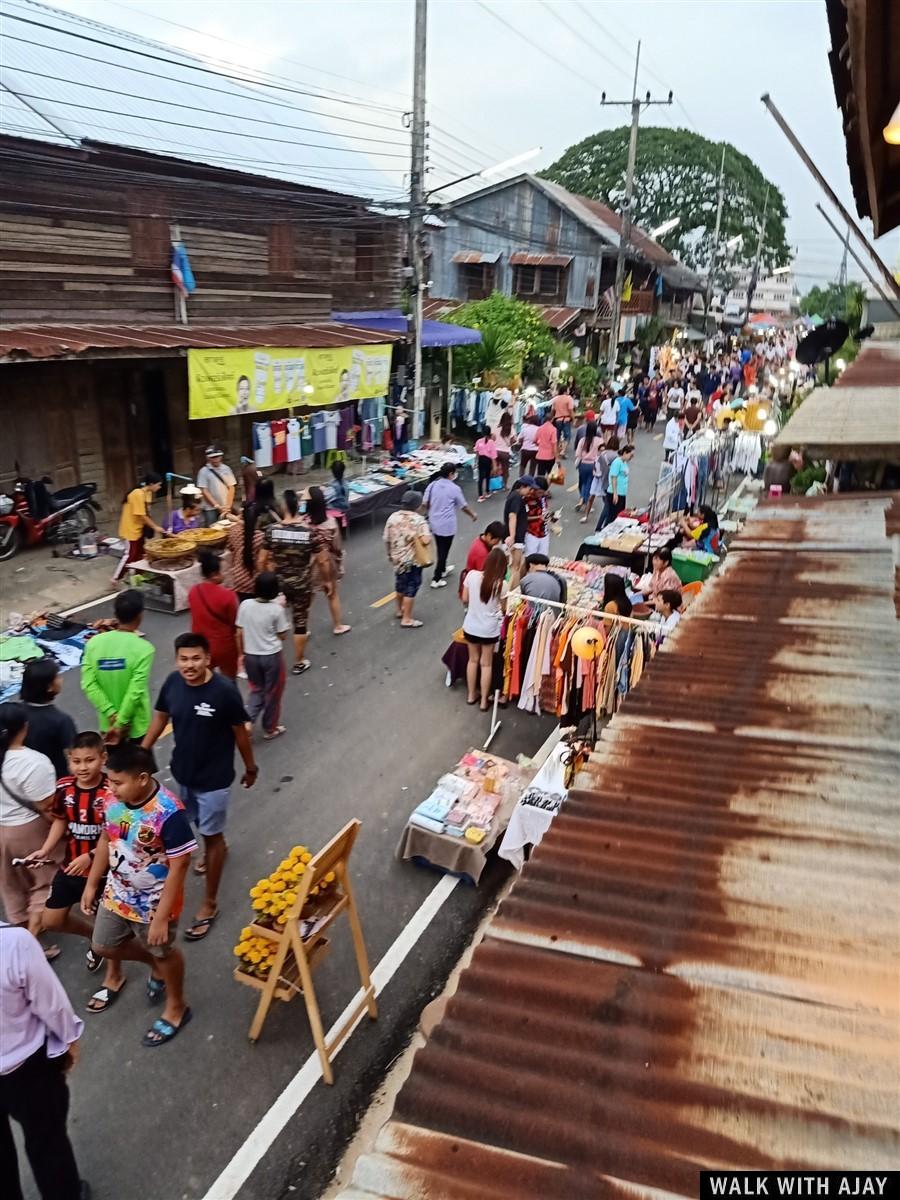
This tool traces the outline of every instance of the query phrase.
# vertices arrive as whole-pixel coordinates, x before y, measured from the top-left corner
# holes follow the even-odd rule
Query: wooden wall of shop
[[[95,147],[79,150],[0,136],[0,283],[4,323],[169,324],[174,318],[174,297],[170,274],[170,229],[179,226],[198,285],[189,305],[190,323],[287,323],[328,319],[333,309],[390,307],[399,303],[402,263],[401,222],[368,212],[363,200],[323,190],[131,151]]]

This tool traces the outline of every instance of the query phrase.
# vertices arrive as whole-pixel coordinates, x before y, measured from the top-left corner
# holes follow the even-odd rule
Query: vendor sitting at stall
[[[655,610],[648,619],[659,627],[659,631],[662,636],[669,634],[677,626],[683,615],[681,611],[683,600],[681,591],[677,589],[666,589],[658,594],[655,598]]]
[[[710,553],[717,553],[719,545],[720,536],[717,513],[709,505],[700,505],[696,513],[681,517],[678,521],[678,529],[682,536],[682,547],[692,549],[697,549]]]
[[[174,535],[186,530],[200,528],[204,524],[201,507],[201,494],[200,489],[193,485],[187,485],[180,490],[181,507],[171,513],[166,523],[166,531]]]
[[[673,567],[671,550],[667,547],[660,547],[653,552],[651,563],[651,571],[646,573],[637,581],[636,590],[642,593],[646,599],[652,602],[665,589],[680,589],[681,581]]]

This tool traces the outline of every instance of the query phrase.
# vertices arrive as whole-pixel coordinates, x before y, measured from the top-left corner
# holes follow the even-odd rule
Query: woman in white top
[[[25,925],[34,936],[40,932],[44,905],[62,853],[62,842],[53,854],[54,861],[45,866],[26,868],[20,865],[13,866],[13,859],[23,859],[40,849],[48,832],[49,810],[56,793],[56,772],[49,758],[24,746],[28,728],[26,707],[19,703],[0,704],[0,894],[8,924]],[[55,958],[59,952],[58,946],[46,950],[48,958]]]
[[[467,703],[471,705],[477,702],[480,681],[481,710],[486,712],[491,688],[494,651],[500,636],[507,590],[505,580],[508,565],[506,555],[498,546],[487,555],[483,571],[473,570],[466,575],[462,593],[463,602],[467,607],[463,630],[469,653],[467,668]]]

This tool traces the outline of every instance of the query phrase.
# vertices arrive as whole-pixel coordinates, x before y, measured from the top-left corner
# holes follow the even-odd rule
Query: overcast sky
[[[758,99],[767,90],[854,215],[840,123],[827,58],[829,44],[824,0],[429,0],[428,91],[433,185],[541,144],[544,153],[527,166],[535,170],[553,161],[566,147],[600,129],[622,124],[628,112],[600,106],[600,91],[618,99],[629,98],[635,43],[642,38],[640,89],[661,97],[673,88],[677,103],[649,111],[646,122],[687,126],[714,140],[727,139],[749,156],[785,194],[789,213],[788,240],[798,251],[798,284],[802,290],[836,275],[842,249],[814,206],[821,192]],[[400,130],[398,110],[409,106],[412,69],[413,3],[406,0],[56,0],[60,8],[166,42],[208,58],[229,59],[292,81],[297,86],[352,94],[395,111],[356,110],[392,130]],[[890,266],[900,259],[900,234],[896,231],[878,244]],[[372,175],[386,193],[404,188],[402,160],[387,181]],[[347,114],[347,106],[322,104],[320,108]]]

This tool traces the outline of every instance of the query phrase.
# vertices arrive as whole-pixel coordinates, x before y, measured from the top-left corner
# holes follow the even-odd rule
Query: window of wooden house
[[[515,268],[514,285],[513,289],[516,295],[527,299],[537,293],[537,277],[538,267],[517,265]]]
[[[362,283],[372,283],[375,279],[376,236],[372,229],[356,230],[355,237],[355,281]]]
[[[496,282],[496,264],[488,263],[480,264],[459,264],[459,295],[466,300],[475,300],[487,298],[495,290]]]
[[[270,224],[268,238],[269,272],[274,275],[291,275],[295,272],[296,260],[296,233],[294,225],[289,222],[278,222]]]
[[[565,289],[564,278],[564,268],[542,266],[537,269],[539,277],[537,287],[537,294],[541,299],[558,300],[564,298]]]

